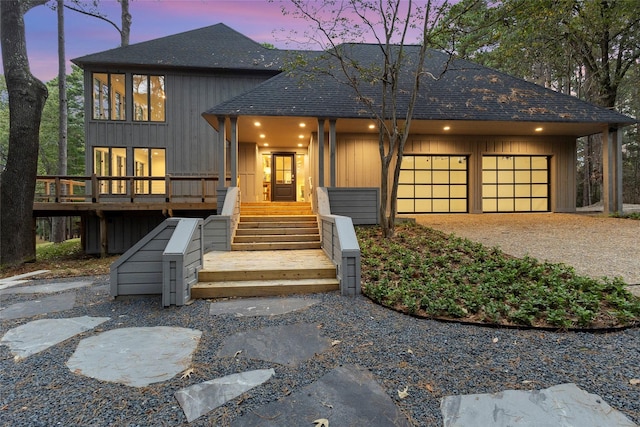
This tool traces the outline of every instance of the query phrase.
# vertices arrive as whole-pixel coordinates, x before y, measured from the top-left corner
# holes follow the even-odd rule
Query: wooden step
[[[238,229],[263,228],[317,228],[317,222],[307,221],[291,221],[287,222],[277,221],[254,221],[250,222],[241,220],[238,224]]]
[[[327,292],[339,290],[339,281],[335,278],[331,279],[304,279],[286,280],[282,279],[276,280],[245,281],[201,282],[191,287],[191,298],[248,297],[287,295],[293,294]]]
[[[319,240],[316,242],[275,242],[253,243],[232,243],[231,245],[232,251],[263,251],[286,250],[320,249],[321,249],[321,243]]]
[[[239,281],[246,280],[250,281],[279,280],[320,279],[327,279],[336,278],[336,270],[334,266],[330,265],[325,267],[307,268],[288,268],[268,269],[250,270],[242,268],[237,270],[216,271],[208,270],[199,272],[198,277],[200,282],[212,282]]]
[[[240,214],[240,223],[245,222],[282,222],[284,223],[306,221],[309,222],[317,222],[317,219],[315,215],[246,215]]]
[[[269,209],[253,208],[247,208],[243,207],[239,210],[241,215],[314,215],[311,209],[297,208],[294,209],[290,208],[273,208]]]
[[[252,252],[212,252],[205,254],[202,270],[198,273],[199,283],[191,287],[191,297],[198,298],[271,296],[292,294],[326,292],[339,290],[339,282],[336,277],[336,268],[322,250],[293,250],[289,251],[268,251],[257,255]]]
[[[319,232],[316,229],[315,234],[285,234],[263,235],[252,235],[240,236],[236,235],[234,239],[234,243],[257,243],[280,242],[320,242]]]
[[[303,228],[302,227],[296,228],[256,228],[258,227],[250,228],[236,228],[236,236],[259,235],[285,235],[308,234],[318,234],[319,232],[317,225],[316,226]]]

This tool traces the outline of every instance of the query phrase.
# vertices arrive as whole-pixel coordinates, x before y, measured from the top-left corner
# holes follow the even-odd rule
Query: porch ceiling
[[[438,135],[492,135],[533,136],[558,135],[579,137],[599,133],[608,125],[604,123],[565,123],[466,121],[457,120],[445,121],[434,121],[414,120],[411,125],[411,133]],[[239,116],[238,121],[238,141],[243,142],[256,142],[259,146],[280,147],[284,148],[295,147],[307,147],[312,133],[318,131],[317,118],[311,117]],[[376,134],[376,129],[368,127],[376,122],[370,119],[355,119],[341,118],[336,121],[336,133],[367,133]],[[325,132],[329,131],[329,121],[325,120]],[[229,122],[227,122],[227,139],[229,136]]]

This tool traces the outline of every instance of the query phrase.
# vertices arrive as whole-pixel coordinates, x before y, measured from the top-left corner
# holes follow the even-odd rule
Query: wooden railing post
[[[61,177],[57,176],[55,178],[55,203],[59,203],[60,201],[60,193],[61,195],[60,187],[61,181],[60,183],[60,178]]]
[[[134,202],[135,190],[135,179],[134,177],[130,177],[128,181],[129,181],[129,187],[128,189],[130,198],[130,202],[133,203]]]
[[[100,195],[99,189],[99,185],[96,174],[94,172],[91,177],[91,182],[92,202],[96,204],[99,200],[99,193]]]
[[[165,177],[165,184],[166,198],[166,202],[171,202],[172,196],[172,184],[171,177],[168,173]]]

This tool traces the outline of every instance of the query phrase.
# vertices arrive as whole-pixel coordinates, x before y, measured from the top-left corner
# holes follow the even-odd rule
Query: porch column
[[[318,119],[318,182],[316,187],[325,187],[324,180],[324,125],[325,119]]]
[[[602,135],[603,149],[602,147],[603,163],[603,210],[606,215],[615,212],[622,213],[623,209],[622,190],[622,132],[618,129],[610,128],[605,128]]]
[[[238,187],[238,117],[230,117],[230,162],[231,182],[230,187]]]
[[[330,187],[336,187],[336,119],[331,119],[329,122],[330,126],[329,131],[330,161]]]
[[[226,151],[226,131],[225,124],[226,120],[225,117],[218,116],[218,137],[217,141],[218,145],[217,149],[218,161],[218,188],[225,188],[226,174],[226,160],[227,156]]]

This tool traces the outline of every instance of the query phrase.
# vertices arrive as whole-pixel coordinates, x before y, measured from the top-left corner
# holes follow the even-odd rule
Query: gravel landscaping
[[[378,306],[362,296],[351,298],[332,293],[296,297],[318,299],[319,303],[296,312],[268,317],[236,317],[232,314],[210,315],[210,301],[199,300],[188,306],[162,309],[160,297],[144,297],[113,301],[108,295],[108,276],[73,280],[94,280],[93,286],[72,290],[76,295],[75,307],[70,310],[1,322],[0,334],[34,319],[88,316],[112,318],[96,328],[16,363],[7,346],[0,346],[0,369],[2,373],[2,391],[0,399],[0,425],[32,426],[79,425],[106,426],[166,426],[187,425],[185,416],[174,396],[179,389],[219,377],[249,370],[274,368],[276,374],[270,380],[189,424],[194,426],[229,425],[239,416],[256,410],[262,405],[284,397],[315,381],[337,366],[352,364],[367,368],[414,426],[441,426],[440,399],[448,395],[497,392],[508,389],[533,390],[571,382],[590,393],[597,394],[636,423],[640,423],[640,386],[634,380],[640,379],[640,329],[631,329],[607,333],[579,333],[482,327],[413,318]],[[70,371],[65,365],[82,339],[109,330],[136,326],[175,326],[201,330],[202,336],[192,362],[193,374],[184,378],[178,375],[169,380],[139,388],[95,380]],[[316,324],[322,336],[339,343],[295,367],[240,357],[218,357],[217,353],[224,339],[234,334],[272,326],[304,324]],[[40,296],[5,292],[0,298],[3,307],[34,299]],[[409,395],[401,400],[397,392],[406,388]],[[35,280],[32,285],[56,282]]]

